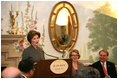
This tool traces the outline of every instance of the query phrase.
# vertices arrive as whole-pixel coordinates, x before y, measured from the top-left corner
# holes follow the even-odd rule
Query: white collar
[[[28,78],[23,74],[21,75],[25,78]]]
[[[103,62],[100,61],[100,62],[103,66]],[[106,61],[105,60],[104,65],[106,65]]]

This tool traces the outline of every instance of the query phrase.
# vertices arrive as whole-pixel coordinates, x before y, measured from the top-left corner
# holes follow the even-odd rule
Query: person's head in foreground
[[[85,68],[81,69],[78,76],[80,77],[78,78],[100,78],[100,74],[98,70],[94,68],[90,67],[83,67]]]
[[[21,73],[19,69],[15,67],[8,67],[6,68],[2,71],[1,76],[3,78],[22,78],[22,77]]]

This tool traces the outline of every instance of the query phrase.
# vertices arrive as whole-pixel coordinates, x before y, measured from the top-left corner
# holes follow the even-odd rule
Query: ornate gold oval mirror
[[[63,53],[65,49],[71,50],[74,46],[76,42],[78,34],[78,21],[77,14],[74,8],[69,2],[63,1],[58,3],[57,3],[52,10],[49,21],[49,33],[51,42],[54,48],[58,51]]]

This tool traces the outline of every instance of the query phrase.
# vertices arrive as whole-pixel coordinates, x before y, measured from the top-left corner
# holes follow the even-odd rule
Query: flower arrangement
[[[23,17],[23,12],[21,12],[22,20],[22,25],[21,29],[24,29],[23,34],[27,34],[30,30],[37,30],[37,26],[36,26],[38,18],[37,17],[37,13],[36,11],[35,18],[34,20],[33,16],[34,6],[32,7],[31,14],[29,14],[29,13],[31,6],[30,2],[27,2],[27,7],[25,9],[25,14]],[[24,49],[28,47],[30,45],[29,42],[28,42],[26,37],[18,43],[15,43],[14,46],[17,52],[18,52],[22,53]],[[44,31],[45,33],[44,27],[43,25],[43,33],[41,39],[41,40],[38,46],[42,48],[43,48],[44,44],[44,39],[45,35]],[[30,15],[32,16],[29,16]]]
[[[2,17],[1,20],[1,36],[3,32],[3,30],[2,23],[3,19]]]

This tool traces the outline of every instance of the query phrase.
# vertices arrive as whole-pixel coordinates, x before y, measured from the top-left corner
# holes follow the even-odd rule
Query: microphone
[[[53,57],[59,59],[59,57],[53,56],[48,54],[44,52],[47,56]]]

